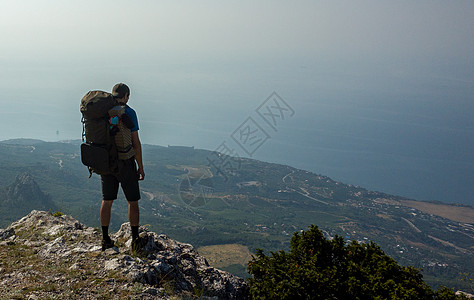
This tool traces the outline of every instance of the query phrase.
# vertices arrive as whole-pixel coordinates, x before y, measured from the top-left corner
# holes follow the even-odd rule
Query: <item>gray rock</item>
[[[10,228],[6,229],[0,229],[0,240],[6,239],[10,237],[15,235],[15,232],[13,228]]]
[[[56,236],[61,234],[64,227],[64,225],[56,225],[48,229],[45,233],[51,236]]]
[[[70,268],[69,266],[69,270],[80,270],[81,268],[81,267],[78,263],[74,263]]]
[[[33,241],[16,239],[15,243],[21,242],[29,247],[33,247],[38,256],[44,259],[55,260],[62,258],[73,263],[68,269],[83,273],[84,260],[94,259],[98,267],[92,274],[100,274],[105,277],[112,276],[118,272],[128,279],[128,284],[122,284],[121,289],[131,288],[135,289],[137,284],[144,286],[142,294],[149,298],[165,296],[163,290],[158,290],[154,287],[170,282],[177,293],[193,294],[197,289],[203,291],[203,299],[248,299],[246,282],[242,279],[223,271],[210,267],[207,261],[199,255],[192,245],[176,241],[163,234],[157,234],[144,227],[140,227],[140,237],[144,239],[143,256],[135,257],[130,256],[131,231],[129,222],[122,224],[119,231],[112,236],[117,245],[125,245],[124,248],[112,248],[100,253],[100,233],[96,230],[83,225],[70,216],[65,215],[56,217],[47,212],[34,211],[18,221],[13,223],[5,230],[0,230],[0,244],[8,241],[24,230],[28,230],[28,236],[34,237]],[[114,290],[118,288],[113,280]],[[58,237],[51,241],[52,237]]]
[[[157,296],[161,293],[160,292],[158,289],[154,288],[148,288],[143,292],[149,294],[153,296]]]
[[[42,249],[38,252],[38,256],[42,258],[57,257],[63,257],[69,255],[71,252],[67,245],[65,243],[64,237],[62,236],[57,238],[51,242],[42,247]]]
[[[106,249],[104,252],[104,254],[109,255],[116,255],[120,253],[118,247],[111,247],[113,248]]]
[[[177,289],[191,292],[196,288],[202,289],[205,295],[222,299],[243,299],[247,298],[246,282],[242,279],[225,272],[210,267],[207,261],[201,256],[197,252],[192,245],[173,240],[163,234],[159,235],[148,231],[145,227],[140,227],[140,236],[146,240],[146,244],[143,248],[148,254],[148,260],[144,261],[137,258],[133,264],[133,269],[129,269],[127,274],[130,279],[139,282],[153,285],[162,278],[166,278],[175,282]],[[126,222],[114,236],[117,240],[130,239],[130,226]]]
[[[104,266],[105,270],[112,271],[118,270],[120,269],[124,269],[125,265],[122,263],[120,259],[116,258],[111,260],[105,261]]]

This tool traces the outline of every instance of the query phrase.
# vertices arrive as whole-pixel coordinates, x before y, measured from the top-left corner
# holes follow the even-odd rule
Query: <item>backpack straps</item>
[[[82,125],[82,142],[85,142],[85,135],[86,137],[85,130],[85,122],[84,117],[83,115],[81,119]]]

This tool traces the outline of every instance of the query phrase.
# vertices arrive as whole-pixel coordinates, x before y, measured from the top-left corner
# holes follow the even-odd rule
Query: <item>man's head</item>
[[[112,94],[117,100],[117,101],[126,103],[128,101],[130,94],[130,90],[128,86],[126,84],[122,83],[119,83],[115,85],[112,90]]]

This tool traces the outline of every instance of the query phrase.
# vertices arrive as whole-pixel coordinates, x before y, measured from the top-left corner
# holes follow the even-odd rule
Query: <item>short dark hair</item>
[[[126,96],[128,93],[130,96],[130,90],[128,86],[126,84],[122,83],[119,83],[115,85],[112,90],[112,95],[117,98],[122,98]]]

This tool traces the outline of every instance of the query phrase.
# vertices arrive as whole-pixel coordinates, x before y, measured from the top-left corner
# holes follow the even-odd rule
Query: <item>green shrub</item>
[[[436,293],[423,281],[421,273],[413,267],[402,267],[393,259],[388,256],[375,243],[361,244],[354,241],[346,245],[342,237],[338,236],[331,240],[325,239],[318,227],[311,225],[309,230],[294,234],[291,240],[289,252],[279,251],[267,256],[262,249],[258,249],[255,256],[249,263],[248,270],[252,277],[248,279],[250,292],[253,299],[457,299],[452,290],[446,289],[440,290]]]
[[[58,211],[56,212],[53,214],[51,214],[55,217],[60,217],[64,214],[62,212]]]

